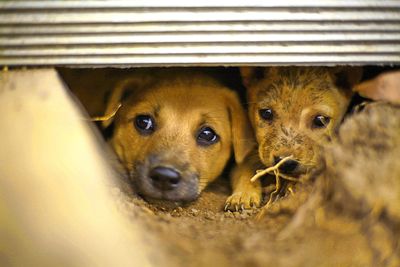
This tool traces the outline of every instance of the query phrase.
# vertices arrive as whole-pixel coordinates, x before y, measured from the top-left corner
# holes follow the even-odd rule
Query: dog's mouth
[[[166,164],[160,164],[154,165],[144,162],[146,163],[137,163],[135,169],[130,172],[130,177],[138,194],[139,194],[146,199],[150,199],[163,200],[177,202],[189,202],[195,200],[199,194],[199,175],[191,171],[183,170],[174,166]]]
[[[293,158],[294,159],[287,160],[282,164],[278,167],[278,169],[280,173],[288,176],[294,178],[299,178],[304,175],[311,172],[316,166],[312,164],[306,164],[301,161],[297,159]],[[279,161],[275,159],[272,163],[271,160],[266,160],[262,159],[263,164],[268,167],[276,166],[277,165]]]

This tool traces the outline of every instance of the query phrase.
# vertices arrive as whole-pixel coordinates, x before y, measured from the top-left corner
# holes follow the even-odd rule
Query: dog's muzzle
[[[180,202],[178,201],[186,202],[195,200],[199,194],[199,175],[191,170],[187,166],[174,166],[165,162],[150,160],[145,160],[145,162],[135,164],[136,168],[131,173],[131,178],[135,186],[137,192],[144,197],[163,200],[173,201]]]
[[[290,160],[285,161],[279,168],[280,171],[284,173],[289,174],[294,173],[298,168],[300,165],[300,163],[296,160],[288,159]],[[274,156],[274,163],[275,165],[279,163],[284,157],[278,157]]]

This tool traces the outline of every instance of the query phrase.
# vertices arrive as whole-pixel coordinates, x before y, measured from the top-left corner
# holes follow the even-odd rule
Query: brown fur
[[[233,147],[236,162],[240,163],[243,159],[252,149],[252,135],[248,121],[236,94],[209,75],[197,71],[185,70],[166,69],[143,72],[139,75],[133,74],[119,83],[111,96],[107,111],[112,111],[121,100],[122,106],[114,118],[115,129],[111,144],[136,187],[138,192],[145,197],[175,201],[190,201],[196,198],[206,185],[220,175],[230,156]],[[159,166],[164,166],[176,170],[182,178],[178,186],[173,190],[160,190],[153,186],[149,173],[152,169]],[[134,125],[135,117],[141,114],[151,115],[155,119],[156,129],[152,135],[141,135]],[[197,134],[203,126],[211,127],[219,137],[219,142],[208,146],[201,146],[196,142]],[[128,91],[129,95],[122,100]]]
[[[249,115],[259,147],[258,154],[262,164],[268,167],[274,165],[277,158],[282,158],[292,155],[298,165],[291,175],[298,176],[306,173],[316,165],[318,161],[320,146],[330,140],[342,119],[350,101],[352,85],[360,79],[361,73],[358,69],[331,68],[315,67],[277,67],[273,68],[242,68],[241,72],[243,81],[248,90]],[[235,170],[232,175],[233,194],[227,201],[226,209],[249,208],[254,205],[259,205],[261,201],[261,182],[251,183],[249,179],[261,165],[254,156]],[[325,128],[315,128],[312,123],[317,115],[327,116],[331,119]],[[273,119],[269,121],[262,118],[259,114],[260,109],[268,109],[273,110]]]

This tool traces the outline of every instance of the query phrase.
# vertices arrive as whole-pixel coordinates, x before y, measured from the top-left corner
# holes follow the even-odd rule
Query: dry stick
[[[274,172],[276,179],[276,189],[272,192],[268,201],[266,205],[265,205],[267,209],[271,204],[272,204],[273,200],[279,192],[279,191],[281,188],[281,181],[280,177],[279,172],[280,171],[276,170]]]
[[[251,178],[251,182],[253,182],[260,178],[261,177],[272,172],[272,170],[275,174],[275,171],[278,171],[279,167],[288,160],[293,158],[293,156],[289,156],[284,158],[275,165],[264,170],[258,170],[256,174]]]
[[[120,102],[113,112],[111,114],[107,114],[103,116],[101,116],[90,118],[90,121],[106,121],[110,119],[115,116],[115,115],[119,109],[122,105]]]
[[[295,178],[282,174],[283,173],[279,173],[279,176],[284,179],[289,181],[296,182],[300,182],[302,181],[297,178]]]
[[[298,179],[293,178],[280,173],[279,171],[279,167],[288,160],[293,158],[293,156],[289,156],[284,158],[279,162],[275,165],[264,170],[260,170],[251,178],[251,182],[255,181],[261,177],[272,172],[275,174],[276,182],[275,186],[275,190],[270,194],[270,197],[268,201],[257,216],[256,218],[257,220],[261,219],[264,215],[267,209],[269,208],[273,201],[274,197],[278,194],[281,187],[281,182],[280,178],[295,182],[298,182]]]

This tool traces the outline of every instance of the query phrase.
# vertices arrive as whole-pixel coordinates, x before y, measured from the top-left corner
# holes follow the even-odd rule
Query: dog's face
[[[351,93],[351,84],[359,80],[361,75],[360,70],[354,71],[315,67],[279,67],[275,68],[245,68],[241,69],[242,78],[248,90],[249,110],[250,119],[254,129],[259,146],[259,155],[263,163],[267,166],[275,165],[283,158],[289,156],[294,157],[282,165],[280,171],[294,176],[303,174],[316,165],[320,147],[331,138],[342,119],[350,101]]]
[[[190,201],[196,198],[204,187],[221,173],[234,147],[236,161],[241,161],[246,154],[252,149],[246,144],[251,138],[250,126],[235,94],[213,80],[206,76],[192,77],[188,74],[180,78],[164,77],[157,81],[151,81],[145,85],[132,84],[128,86],[139,87],[132,90],[115,117],[114,133],[111,143],[118,156],[126,168],[138,192],[145,197],[175,201]]]

